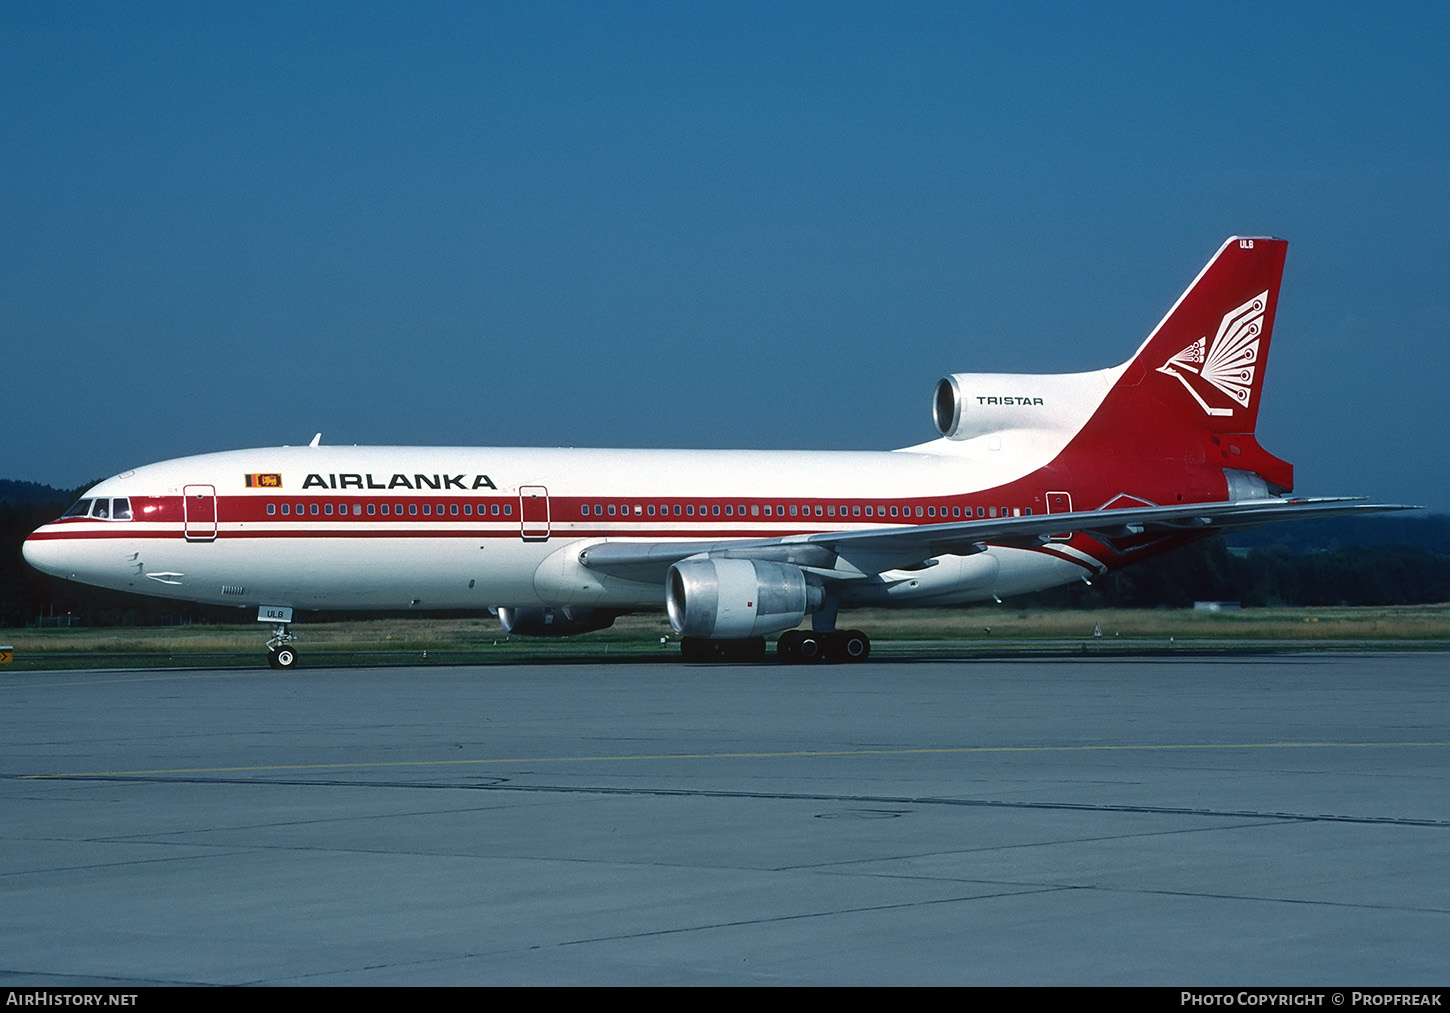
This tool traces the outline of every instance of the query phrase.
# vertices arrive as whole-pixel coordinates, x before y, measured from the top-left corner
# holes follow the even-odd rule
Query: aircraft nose
[[[22,546],[22,555],[28,564],[39,571],[56,576],[66,577],[70,575],[67,569],[69,565],[69,553],[67,543],[64,539],[56,538],[48,531],[49,526],[43,526],[27,537]]]

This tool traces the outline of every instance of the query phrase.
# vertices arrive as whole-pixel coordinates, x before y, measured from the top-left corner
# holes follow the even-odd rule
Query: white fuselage
[[[898,452],[821,452],[359,447],[293,447],[216,453],[145,466],[104,481],[85,494],[89,500],[128,500],[130,519],[70,517],[43,527],[25,545],[27,559],[42,570],[88,584],[205,603],[343,610],[446,609],[590,606],[625,610],[663,606],[664,584],[600,574],[580,564],[580,550],[611,540],[646,542],[787,538],[818,532],[938,523],[956,518],[1045,511],[1047,490],[1019,481],[1005,485],[1002,467],[974,468],[970,454],[934,452],[934,444]],[[842,604],[940,603],[978,599],[1050,586],[1101,570],[1099,562],[1063,544],[1038,550],[996,548],[969,556],[943,556],[927,567],[876,574],[843,583]],[[991,491],[972,475],[988,471]]]

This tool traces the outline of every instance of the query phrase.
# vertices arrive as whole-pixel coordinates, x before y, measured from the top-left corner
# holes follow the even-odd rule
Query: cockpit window
[[[86,498],[79,500],[63,514],[63,518],[76,518],[89,517],[95,519],[102,519],[128,521],[132,519],[131,505],[127,497],[115,498]]]

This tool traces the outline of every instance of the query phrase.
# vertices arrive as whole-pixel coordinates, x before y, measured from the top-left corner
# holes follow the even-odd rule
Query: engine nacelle
[[[1081,425],[1101,401],[1111,384],[1112,370],[1085,373],[1065,374],[952,374],[939,380],[934,391],[932,408],[933,420],[939,433],[948,438],[962,440],[1013,429],[1048,429]]]
[[[501,607],[496,610],[505,633],[537,637],[562,637],[604,629],[612,626],[619,613],[610,610],[587,608],[564,608],[560,609],[531,607],[521,608]]]
[[[684,560],[671,566],[666,581],[666,605],[672,628],[680,635],[716,639],[735,639],[765,635],[796,627],[808,613],[818,610],[823,602],[822,588],[808,583],[803,569],[789,564],[748,559],[706,558]]]

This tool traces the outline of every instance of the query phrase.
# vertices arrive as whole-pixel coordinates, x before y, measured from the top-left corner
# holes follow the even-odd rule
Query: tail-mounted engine
[[[1094,372],[1070,374],[951,374],[938,381],[933,395],[932,412],[935,425],[940,435],[956,440],[966,440],[988,434],[1021,429],[1056,429],[1066,425],[1079,426],[1100,402],[1114,379],[1115,369]]]
[[[806,615],[822,607],[823,589],[808,582],[802,568],[788,564],[749,559],[701,558],[684,560],[671,566],[666,583],[666,605],[672,628],[680,635],[714,639],[733,639],[760,636],[794,628]]]

